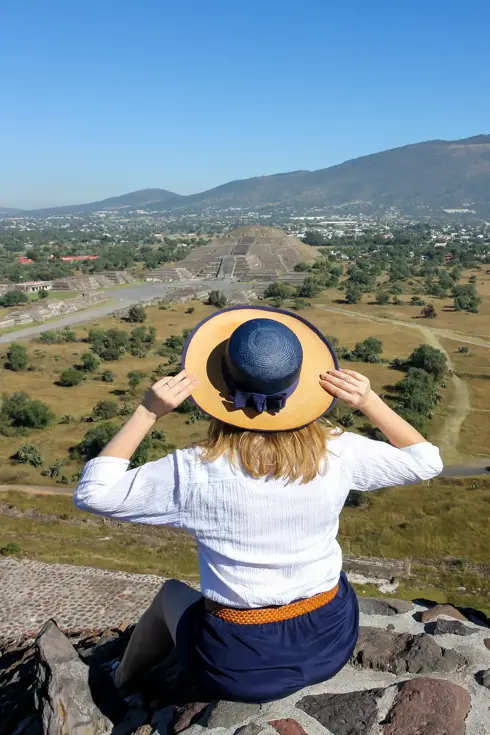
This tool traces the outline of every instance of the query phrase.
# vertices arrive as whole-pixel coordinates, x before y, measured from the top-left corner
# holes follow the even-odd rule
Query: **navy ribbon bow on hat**
[[[297,386],[299,381],[299,377],[292,385],[280,392],[268,395],[263,393],[253,392],[240,389],[237,385],[224,358],[222,364],[222,368],[223,376],[229,391],[229,398],[233,401],[235,409],[240,409],[251,408],[260,414],[266,411],[277,412],[285,407],[287,398],[293,393]]]

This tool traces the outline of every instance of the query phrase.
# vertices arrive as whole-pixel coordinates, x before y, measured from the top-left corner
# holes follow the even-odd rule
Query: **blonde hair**
[[[299,481],[306,483],[311,482],[321,470],[326,462],[327,446],[327,436],[332,431],[330,427],[318,421],[296,430],[268,433],[253,432],[234,427],[216,419],[211,419],[207,438],[200,443],[202,460],[211,462],[226,454],[234,466],[240,466],[254,478],[267,477],[278,479],[282,478],[289,482]]]

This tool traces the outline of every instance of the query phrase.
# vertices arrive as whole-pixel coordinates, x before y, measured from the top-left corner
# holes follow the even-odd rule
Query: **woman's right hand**
[[[184,370],[174,377],[165,377],[155,383],[146,393],[142,403],[144,407],[156,420],[161,417],[166,415],[171,412],[186,399],[188,398],[199,383],[198,379],[194,375],[190,374]]]
[[[320,375],[320,385],[330,394],[344,401],[350,408],[362,410],[371,399],[377,395],[371,390],[369,378],[355,371],[343,369],[337,370],[334,369]]]

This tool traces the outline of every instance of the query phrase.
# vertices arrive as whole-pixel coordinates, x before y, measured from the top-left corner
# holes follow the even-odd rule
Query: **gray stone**
[[[384,693],[384,689],[372,689],[339,694],[322,694],[304,697],[295,705],[300,709],[315,719],[335,735],[358,735],[368,733],[378,720],[378,701]]]
[[[243,703],[221,700],[213,707],[207,719],[207,727],[210,728],[220,727],[227,728],[241,723],[251,717],[257,714],[260,710],[260,705]]]
[[[352,659],[353,664],[365,668],[389,672],[394,674],[443,672],[450,673],[463,666],[465,662],[464,658],[454,651],[442,648],[429,636],[425,634],[417,635],[396,633],[382,629],[367,627],[361,627],[358,641]]]
[[[465,720],[471,706],[470,694],[463,688],[448,681],[421,677],[403,683],[383,728],[383,735],[414,735],[414,733],[432,735],[465,735]]]
[[[467,636],[475,634],[477,631],[468,627],[458,620],[448,620],[443,618],[439,618],[433,623],[427,624],[425,628],[426,632],[435,635],[451,634],[461,636]]]
[[[387,598],[385,599],[366,597],[359,597],[359,607],[361,614],[378,615],[393,616],[393,615],[406,613],[412,611],[414,607],[412,602],[396,599]]]
[[[93,701],[89,684],[89,670],[79,657],[76,651],[65,635],[60,631],[54,621],[50,620],[44,625],[39,634],[36,643],[40,658],[38,670],[38,707],[42,713],[43,728],[45,735],[98,735],[112,730],[113,725],[100,711]]]
[[[271,732],[268,728],[257,724],[257,723],[252,722],[237,729],[234,733],[234,735],[261,735],[262,733]]]

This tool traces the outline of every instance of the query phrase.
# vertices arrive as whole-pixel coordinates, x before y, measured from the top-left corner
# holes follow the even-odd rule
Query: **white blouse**
[[[443,467],[438,448],[430,443],[420,443],[401,449],[345,431],[328,439],[325,468],[311,483],[303,484],[266,478],[255,479],[243,471],[232,466],[225,456],[211,463],[201,461],[199,448],[181,450],[135,469],[127,470],[129,461],[117,458],[100,457],[87,462],[73,500],[80,509],[121,520],[183,528],[197,540],[202,592],[205,596],[225,605],[244,608],[280,605],[332,589],[338,582],[342,566],[342,553],[337,540],[340,514],[350,489],[365,491],[428,480],[439,474]]]

